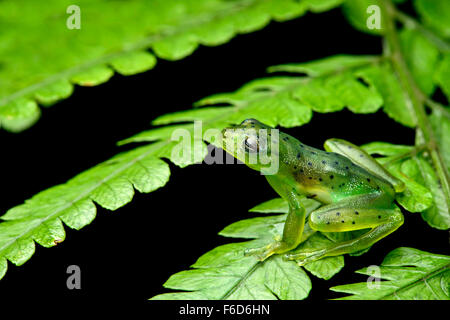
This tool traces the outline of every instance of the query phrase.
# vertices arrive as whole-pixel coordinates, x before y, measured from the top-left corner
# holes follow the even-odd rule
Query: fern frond
[[[444,39],[450,39],[450,4],[446,1],[435,1],[419,0],[415,0],[414,4],[417,11],[421,17],[424,24],[429,27]]]
[[[445,230],[450,228],[450,211],[447,205],[443,191],[436,174],[428,160],[422,155],[416,155],[418,149],[406,146],[397,146],[385,143],[372,143],[362,146],[369,154],[387,156],[376,159],[381,163],[395,176],[403,181],[406,186],[406,190],[398,196],[397,201],[407,210],[411,212],[421,212],[422,217],[431,227]]]
[[[371,267],[359,270],[356,272],[388,281],[368,282],[336,286],[331,288],[333,291],[353,294],[339,299],[354,300],[450,300],[450,256],[440,255],[430,253],[411,248],[401,247],[390,252],[385,258],[379,268],[375,269]]]
[[[51,0],[40,3],[30,0],[0,1],[0,17],[2,32],[0,36],[0,54],[2,63],[0,71],[0,113],[0,126],[7,130],[14,131],[24,130],[36,122],[40,114],[39,104],[47,106],[72,95],[74,85],[91,86],[108,81],[115,71],[125,76],[152,69],[156,63],[157,57],[169,60],[178,60],[190,54],[200,45],[214,46],[227,42],[237,34],[251,32],[266,26],[270,20],[283,21],[299,17],[309,10],[316,12],[328,10],[340,4],[342,0],[315,1],[311,0],[240,0],[236,1],[214,0],[158,0],[146,1],[140,0],[111,2],[87,0],[76,2],[80,9],[81,29],[70,30],[66,27],[67,7],[73,3],[69,1]]]
[[[291,261],[285,261],[279,256],[274,256],[261,263],[254,257],[244,257],[243,253],[245,249],[265,244],[273,238],[281,234],[286,214],[247,219],[237,222],[227,227],[218,234],[229,237],[255,239],[247,242],[233,243],[220,246],[201,256],[192,267],[193,269],[179,272],[170,277],[164,285],[166,288],[185,291],[167,293],[155,296],[153,300],[204,299],[239,299],[248,300],[271,299],[293,300],[305,299],[308,295],[311,288],[311,281],[303,269]],[[306,269],[316,276],[328,279],[338,272],[344,265],[343,257],[331,257],[307,265]],[[306,226],[303,239],[305,247],[314,248],[329,244],[330,240],[318,234]],[[283,200],[275,199],[249,210],[254,212],[261,210],[265,213],[283,211],[284,205]],[[308,214],[313,210],[318,207],[319,203],[308,199],[305,203]]]
[[[303,76],[293,77],[274,77],[258,79],[250,82],[235,92],[231,93],[216,94],[198,101],[196,106],[201,108],[164,115],[154,120],[153,125],[165,125],[179,122],[194,121],[203,121],[203,127],[223,128],[226,124],[238,123],[247,118],[256,117],[261,121],[272,126],[280,125],[284,127],[300,126],[310,121],[313,111],[320,112],[336,112],[346,107],[356,113],[369,113],[377,111],[383,103],[383,99],[374,86],[362,84],[358,79],[357,68],[348,62],[344,67],[334,63],[334,70],[317,77]],[[369,56],[365,58],[353,56],[345,56],[346,61],[354,59],[358,62],[357,66],[377,64],[380,58]],[[145,141],[146,132],[123,142]],[[210,106],[227,104],[231,106]],[[153,135],[151,129],[148,134]],[[339,60],[334,57],[329,59]],[[324,64],[320,60],[318,64]]]
[[[78,230],[90,223],[95,218],[96,212],[95,203],[109,210],[115,210],[129,202],[133,197],[135,189],[141,192],[151,192],[165,185],[169,178],[170,173],[168,164],[159,158],[164,157],[170,159],[176,164],[182,167],[192,163],[205,156],[206,146],[200,141],[199,154],[191,154],[181,159],[171,154],[171,150],[174,142],[168,141],[160,141],[153,144],[122,153],[101,164],[86,171],[64,184],[46,190],[34,196],[23,204],[11,209],[1,218],[5,221],[0,223],[0,278],[5,275],[8,260],[17,265],[21,265],[33,255],[35,248],[35,242],[45,247],[51,247],[64,240],[65,234],[62,222],[71,228]]]
[[[25,262],[34,252],[34,241],[45,246],[51,246],[64,239],[64,233],[61,220],[69,226],[78,229],[89,223],[94,218],[95,210],[94,202],[110,210],[114,210],[132,200],[134,189],[144,192],[149,192],[164,185],[168,179],[169,171],[166,163],[160,159],[165,158],[182,167],[194,163],[202,161],[207,152],[203,141],[218,144],[209,137],[203,137],[195,135],[195,124],[190,121],[201,121],[203,132],[209,129],[221,129],[230,124],[238,123],[247,118],[256,118],[270,125],[288,127],[299,126],[310,121],[313,111],[328,112],[340,110],[346,106],[354,112],[374,112],[383,104],[383,98],[375,86],[363,84],[358,80],[359,71],[363,68],[376,68],[383,61],[376,57],[359,57],[345,56],[322,61],[309,63],[308,68],[310,73],[314,71],[314,76],[273,77],[252,81],[234,93],[215,95],[202,100],[197,104],[203,107],[162,116],[154,120],[154,125],[166,125],[141,133],[122,142],[151,142],[152,144],[122,154],[76,177],[65,184],[47,190],[26,201],[23,205],[10,209],[2,218],[5,222],[0,223],[0,259],[4,274],[7,260],[19,265]],[[407,209],[413,211],[424,211],[433,204],[429,191],[414,177],[405,180],[409,189],[400,203]],[[434,206],[424,218],[435,221],[431,224],[443,229],[448,223],[448,213],[443,211],[444,207]],[[393,158],[406,147],[395,147],[384,144],[379,152],[390,153]],[[192,138],[178,142],[172,140],[173,133],[181,129],[189,133]],[[210,106],[217,103],[226,103],[230,106]],[[330,241],[337,241],[340,235],[334,238],[328,234]],[[144,185],[147,178],[150,185]],[[176,154],[181,150],[184,155]],[[341,61],[345,61],[344,65],[340,66]]]
[[[380,157],[376,159],[382,164],[395,176],[404,182],[406,186],[406,190],[397,197],[397,201],[407,210],[411,212],[421,212],[422,217],[431,227],[439,229],[445,230],[450,228],[450,211],[447,205],[443,191],[436,174],[428,160],[422,155],[417,155],[418,149],[406,146],[400,146],[384,143],[371,143],[366,145],[362,146],[369,154],[376,155],[384,155],[387,157]]]

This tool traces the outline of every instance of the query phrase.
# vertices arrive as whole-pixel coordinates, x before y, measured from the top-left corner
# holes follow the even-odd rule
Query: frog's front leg
[[[263,261],[272,255],[286,252],[293,249],[298,246],[301,241],[303,230],[304,228],[306,211],[300,200],[301,196],[294,191],[291,191],[286,197],[289,204],[289,211],[285,223],[281,240],[273,242],[261,248],[257,248],[247,249],[244,254],[247,255],[255,255],[259,260]]]
[[[357,238],[344,242],[334,244],[330,246],[316,250],[304,250],[300,252],[286,255],[285,258],[292,260],[296,260],[300,266],[316,260],[329,256],[335,256],[355,252],[367,248],[394,231],[403,224],[403,216],[400,210],[393,204],[386,203],[385,195],[369,194],[354,197],[346,199],[337,203],[324,206],[312,212],[310,216],[309,224],[312,229],[323,232],[340,232],[372,228],[371,230]]]

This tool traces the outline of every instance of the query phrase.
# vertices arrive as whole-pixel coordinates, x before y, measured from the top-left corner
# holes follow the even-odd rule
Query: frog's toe
[[[248,249],[244,251],[244,256],[253,256],[257,258],[258,260],[263,261],[270,255],[267,252],[266,248],[254,248],[252,249]]]
[[[324,257],[325,256],[325,252],[324,250],[320,250],[318,251],[312,252],[307,254],[303,259],[299,260],[297,260],[297,264],[300,266],[303,266],[311,262],[316,261]]]
[[[244,256],[248,257],[249,256],[256,256],[260,255],[260,252],[262,248],[249,248],[244,251]]]
[[[287,254],[283,255],[282,259],[286,261],[296,260],[297,258],[296,259],[297,254]]]
[[[260,248],[256,248],[246,249],[244,252],[244,256],[255,256],[258,260],[263,261],[269,257],[273,254],[274,254],[274,251],[271,245],[268,245]]]
[[[284,259],[289,260],[296,260],[296,261],[299,266],[303,266],[310,262],[318,260],[322,258],[325,254],[325,250],[316,250],[312,251],[305,251],[294,253],[284,255]]]

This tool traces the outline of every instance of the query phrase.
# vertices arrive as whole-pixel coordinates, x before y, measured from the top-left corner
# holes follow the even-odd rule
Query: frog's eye
[[[246,138],[244,142],[245,150],[248,152],[258,152],[258,142],[256,137],[254,136],[250,136]]]

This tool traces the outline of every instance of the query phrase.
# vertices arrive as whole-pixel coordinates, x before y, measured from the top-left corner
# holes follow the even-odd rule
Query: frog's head
[[[226,128],[222,131],[223,139],[223,149],[248,166],[253,169],[261,171],[276,167],[278,170],[278,130],[270,127],[254,119],[246,119],[239,125]]]

